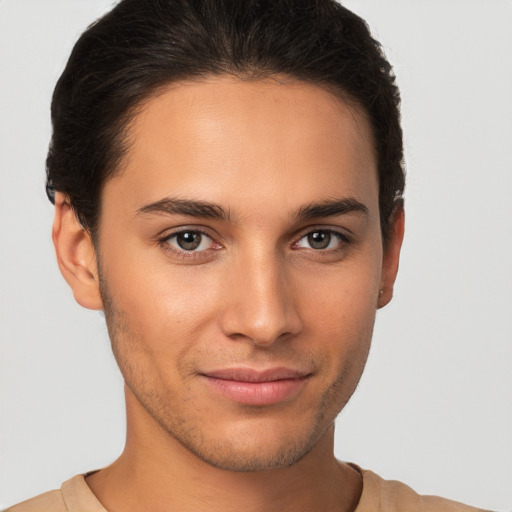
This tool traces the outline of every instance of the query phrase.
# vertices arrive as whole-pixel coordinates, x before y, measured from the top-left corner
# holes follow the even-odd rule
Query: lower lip
[[[276,404],[291,399],[299,393],[305,384],[305,378],[300,378],[288,379],[264,382],[250,382],[229,380],[206,376],[204,376],[206,381],[213,389],[229,399],[242,404],[253,405],[269,405]]]

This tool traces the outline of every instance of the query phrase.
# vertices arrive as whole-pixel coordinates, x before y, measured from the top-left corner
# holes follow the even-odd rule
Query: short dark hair
[[[82,225],[94,236],[99,225],[101,186],[119,170],[119,165],[128,147],[127,127],[141,104],[169,83],[189,79],[197,80],[210,75],[229,74],[245,79],[258,79],[280,74],[326,87],[364,110],[372,128],[377,156],[379,180],[379,204],[383,241],[387,240],[392,216],[397,205],[401,205],[405,179],[403,164],[403,148],[399,109],[400,99],[392,68],[362,19],[333,0],[121,0],[111,11],[91,25],[78,40],[54,91],[52,106],[53,134],[47,159],[47,193],[52,202],[56,191],[64,192]]]

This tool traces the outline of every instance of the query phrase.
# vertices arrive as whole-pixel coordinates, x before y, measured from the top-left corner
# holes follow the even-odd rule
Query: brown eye
[[[322,250],[323,249],[327,249],[331,243],[332,236],[330,232],[324,231],[317,231],[311,233],[307,235],[307,240],[309,245],[314,249]]]
[[[183,253],[200,253],[216,247],[215,242],[207,235],[200,231],[190,230],[186,230],[172,234],[163,239],[162,243],[166,244],[172,250]]]
[[[294,244],[294,248],[299,249],[304,249],[318,251],[335,251],[344,249],[344,248],[351,243],[347,236],[337,231],[328,229],[317,229],[310,232],[301,237],[299,241]]]
[[[202,234],[197,232],[186,231],[176,235],[176,242],[180,249],[187,251],[191,251],[197,249],[201,245],[202,239]]]

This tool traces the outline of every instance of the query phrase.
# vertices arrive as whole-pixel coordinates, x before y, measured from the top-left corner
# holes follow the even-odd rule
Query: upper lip
[[[236,368],[226,368],[203,372],[202,375],[212,378],[245,382],[267,382],[292,379],[299,379],[307,377],[310,373],[299,370],[285,367],[274,367],[261,370],[247,367],[240,367]]]

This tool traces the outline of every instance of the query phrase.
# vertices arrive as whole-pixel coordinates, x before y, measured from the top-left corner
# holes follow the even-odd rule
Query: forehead
[[[147,101],[135,116],[129,128],[130,145],[121,172],[106,184],[104,195],[123,196],[128,209],[135,210],[144,204],[167,196],[203,199],[222,204],[232,210],[241,207],[264,208],[266,199],[276,201],[284,208],[294,209],[297,205],[334,196],[351,196],[369,203],[369,209],[377,204],[378,188],[375,151],[370,126],[363,112],[321,87],[294,80],[274,80],[246,81],[222,76],[196,82],[189,81],[173,84]]]

